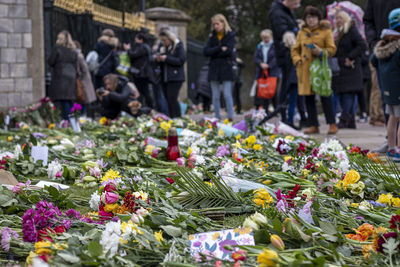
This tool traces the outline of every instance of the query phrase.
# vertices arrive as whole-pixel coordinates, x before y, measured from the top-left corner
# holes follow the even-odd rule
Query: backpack
[[[87,56],[86,55],[86,60],[88,67],[90,71],[90,72],[94,72],[99,68],[99,64],[98,60],[99,56],[97,52],[94,50],[90,52],[89,52]]]

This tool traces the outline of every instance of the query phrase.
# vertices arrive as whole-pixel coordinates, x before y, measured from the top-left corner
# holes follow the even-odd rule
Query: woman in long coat
[[[307,112],[308,114],[310,128],[304,131],[305,134],[319,133],[318,115],[316,107],[315,93],[311,90],[310,75],[310,65],[315,58],[322,57],[323,51],[327,52],[329,57],[335,56],[336,51],[336,47],[334,43],[330,22],[325,20],[321,21],[322,15],[318,9],[312,6],[308,6],[305,10],[303,17],[305,24],[299,32],[297,36],[296,44],[292,47],[291,54],[293,63],[296,67],[298,80],[298,94],[305,96]],[[335,121],[335,116],[333,112],[333,105],[331,97],[321,97],[322,105],[327,124],[329,124],[328,134],[335,134],[338,130]]]
[[[362,92],[363,88],[363,70],[361,65],[363,53],[365,53],[366,47],[365,43],[350,17],[346,12],[342,11],[335,16],[335,27],[334,36],[337,49],[336,58],[337,56],[340,68],[340,72],[338,76],[333,77],[332,82],[332,88],[339,97],[341,107],[342,111],[339,124],[338,123],[339,128],[356,128],[356,125],[353,110],[354,112],[355,97],[357,93]]]
[[[217,14],[212,17],[212,31],[206,45],[203,50],[204,55],[211,58],[210,59],[208,79],[212,89],[212,101],[216,117],[220,120],[220,84],[222,84],[226,107],[228,115],[228,119],[232,121],[234,117],[232,91],[234,78],[233,67],[233,63],[236,59],[234,57],[235,35],[234,31],[232,31],[225,17],[221,14]]]
[[[47,61],[52,70],[51,81],[48,94],[50,98],[61,111],[62,117],[64,120],[68,120],[68,116],[71,112],[71,109],[76,98],[76,91],[77,65],[78,55],[75,51],[76,47],[68,31],[63,31],[58,34],[56,44]]]

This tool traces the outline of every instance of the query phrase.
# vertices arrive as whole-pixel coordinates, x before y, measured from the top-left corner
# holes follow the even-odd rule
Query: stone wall
[[[0,0],[0,108],[5,108],[17,106],[24,106],[32,103],[45,96],[44,71],[43,19],[43,11],[42,0]]]

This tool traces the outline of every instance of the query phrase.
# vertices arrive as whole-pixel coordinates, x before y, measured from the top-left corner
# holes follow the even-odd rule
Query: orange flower
[[[367,245],[363,245],[362,248],[362,252],[364,256],[364,258],[369,259],[371,255],[372,254],[370,253],[375,251],[374,246],[375,245],[371,245],[369,244]]]
[[[346,237],[347,238],[358,241],[366,241],[371,236],[375,233],[375,227],[367,223],[365,223],[362,225],[357,229],[352,229],[357,233],[355,234],[349,234],[345,235]]]
[[[368,159],[369,159],[375,162],[375,163],[379,163],[380,161],[379,155],[376,153],[369,152],[367,155]]]

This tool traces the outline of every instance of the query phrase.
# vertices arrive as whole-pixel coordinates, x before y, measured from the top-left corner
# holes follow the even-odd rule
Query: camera
[[[105,91],[105,89],[106,88],[102,87],[98,89],[98,93],[99,95],[103,95]]]

